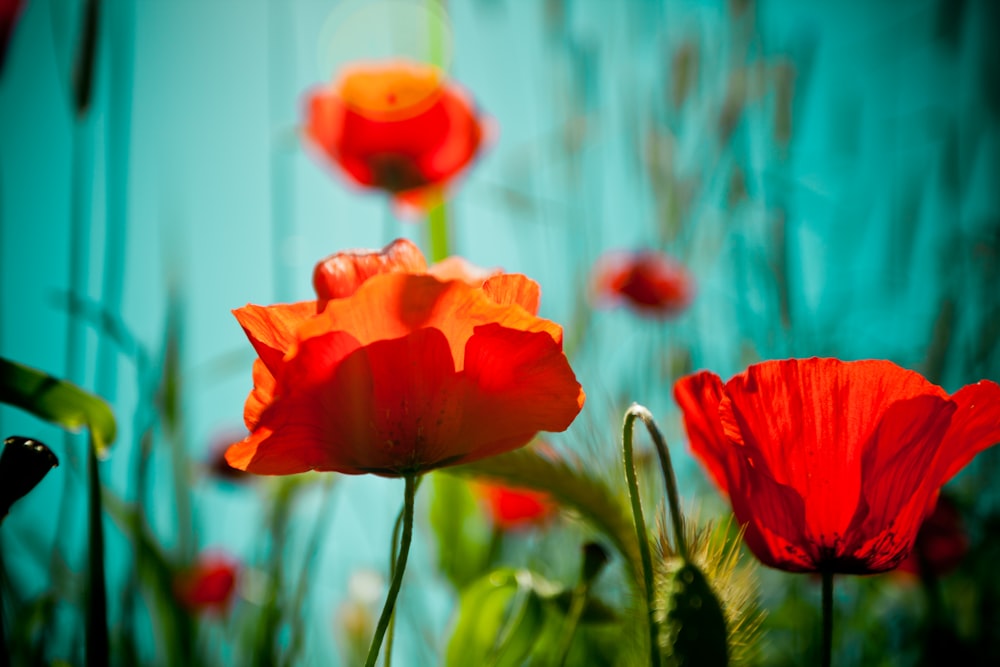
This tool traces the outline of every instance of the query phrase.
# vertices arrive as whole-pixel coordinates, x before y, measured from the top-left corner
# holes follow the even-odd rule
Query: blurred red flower
[[[917,534],[913,548],[908,556],[899,566],[900,571],[918,575],[924,573],[940,577],[953,572],[965,557],[969,550],[969,541],[958,508],[943,494],[938,499],[934,511],[925,518]]]
[[[599,260],[594,271],[594,288],[599,301],[612,304],[623,303],[641,314],[658,318],[668,318],[678,315],[691,304],[695,292],[693,278],[683,265],[663,253],[646,250],[632,253],[620,252],[608,253]]]
[[[228,609],[236,589],[239,566],[233,559],[220,554],[209,554],[201,557],[190,567],[175,576],[173,585],[175,597],[182,606],[193,612],[210,612],[223,613]]]
[[[441,72],[437,67],[404,61],[391,61],[358,65],[345,71],[333,85],[312,94],[309,99],[306,126],[308,138],[356,184],[389,192],[400,203],[427,209],[440,198],[442,188],[473,160],[485,140],[486,130],[470,99],[460,88],[444,80]]]
[[[228,449],[226,458],[233,467],[260,474],[288,474],[318,470],[398,476],[480,459],[522,447],[539,431],[564,431],[581,410],[585,397],[562,350],[562,328],[537,316],[539,285],[522,275],[504,274],[466,280],[439,278],[411,243],[400,239],[379,252],[346,252],[322,261],[314,274],[319,300],[276,306],[249,306],[233,311],[259,355],[253,369],[254,387],[246,402],[244,417],[251,434]]]
[[[24,4],[23,0],[0,0],[0,73],[2,71],[7,49],[10,40],[17,21]]]
[[[556,506],[547,494],[537,491],[494,484],[480,483],[476,485],[477,492],[486,502],[492,520],[495,526],[504,530],[513,530],[544,522],[556,512]]]
[[[769,361],[753,365],[724,384],[717,375],[704,371],[680,379],[673,390],[682,409],[691,447],[722,491],[728,494],[737,520],[746,526],[745,543],[765,565],[788,571],[868,574],[897,568],[910,550],[923,519],[932,511],[939,489],[982,450],[1000,441],[1000,386],[988,380],[964,387],[951,396],[918,374],[886,361],[845,361],[813,358]]]

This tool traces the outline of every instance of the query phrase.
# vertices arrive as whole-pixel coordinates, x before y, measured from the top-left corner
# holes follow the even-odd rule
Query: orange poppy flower
[[[401,203],[426,208],[440,197],[441,189],[473,160],[484,141],[486,130],[470,99],[459,87],[445,81],[437,67],[403,61],[359,65],[347,70],[332,86],[311,95],[308,102],[307,134],[312,143],[341,168],[349,179],[360,186],[385,190]]]
[[[598,261],[594,273],[594,286],[599,301],[615,304],[623,303],[641,314],[658,318],[666,318],[678,315],[690,305],[694,297],[694,282],[686,268],[675,260],[664,254],[647,250],[632,253],[616,252],[607,254]]]
[[[229,557],[218,554],[210,554],[202,557],[188,569],[178,574],[174,580],[174,595],[182,606],[193,612],[211,612],[222,613],[229,607],[236,589],[239,565]]]
[[[753,553],[766,565],[787,571],[868,574],[897,568],[910,550],[923,519],[933,510],[940,487],[970,462],[978,452],[1000,441],[1000,386],[988,380],[964,387],[951,396],[918,374],[886,361],[845,361],[813,358],[762,362],[750,367],[724,384],[717,375],[705,371],[679,379],[673,391],[682,409],[691,447],[722,491],[728,494],[738,521],[746,526],[745,541]]]
[[[254,387],[246,403],[244,417],[251,434],[228,449],[226,458],[233,467],[261,474],[288,474],[318,470],[398,476],[471,461],[513,450],[528,443],[538,431],[564,431],[583,407],[584,394],[562,350],[562,330],[556,323],[537,317],[539,285],[522,275],[498,274],[483,280],[440,279],[432,268],[422,269],[423,257],[409,241],[398,240],[380,252],[349,252],[323,260],[314,275],[319,300],[285,305],[249,306],[233,311],[259,355],[253,369]]]
[[[481,483],[476,485],[477,492],[486,502],[491,517],[495,526],[504,530],[514,530],[543,522],[555,513],[556,507],[547,494],[536,491],[494,484]]]

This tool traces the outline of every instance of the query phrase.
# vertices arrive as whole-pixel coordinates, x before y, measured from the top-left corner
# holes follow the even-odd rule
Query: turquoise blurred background
[[[443,29],[447,68],[496,126],[491,146],[453,189],[449,209],[453,249],[475,264],[528,274],[542,285],[542,315],[562,323],[589,403],[568,433],[550,438],[561,447],[615,459],[621,413],[632,400],[649,406],[678,446],[683,436],[670,392],[674,379],[691,369],[709,368],[726,378],[757,359],[809,355],[892,359],[951,390],[981,378],[1000,379],[1000,188],[1000,5],[988,0],[811,1],[450,0],[444,5],[404,1],[112,0],[101,3],[92,105],[85,117],[73,113],[72,86],[84,1],[28,0],[11,42],[0,89],[0,355],[69,379],[107,398],[119,419],[119,438],[100,472],[110,492],[134,503],[134,473],[142,436],[152,423],[149,501],[156,535],[181,554],[220,548],[249,563],[243,603],[254,604],[254,569],[273,552],[262,531],[272,499],[267,480],[240,486],[215,481],[199,466],[225,438],[239,438],[253,354],[230,311],[245,304],[308,299],[314,262],[340,249],[382,246],[401,235],[427,248],[425,222],[397,219],[385,197],[351,187],[306,144],[300,130],[306,92],[330,81],[345,62],[389,56],[427,58],[429,35]],[[83,625],[73,574],[85,570],[85,436],[71,436],[8,407],[0,407],[0,434],[39,437],[57,453],[62,464],[13,509],[1,532],[7,576],[26,600],[59,586],[50,656],[78,661]],[[283,566],[298,572],[316,521],[326,527],[306,598],[303,664],[337,664],[337,611],[357,570],[387,571],[389,537],[403,491],[399,480],[340,477],[329,492],[319,483],[297,496]],[[676,320],[662,322],[589,307],[591,266],[605,250],[662,249],[687,264],[699,285],[693,308]],[[418,533],[401,603],[400,645],[412,665],[436,664],[454,600],[433,574],[431,541]],[[107,520],[112,626],[130,622],[152,647],[149,619],[123,602],[135,552],[119,526]],[[181,398],[173,431],[156,422],[163,373],[176,357]],[[680,453],[681,493],[721,511],[697,465]],[[174,506],[172,442],[191,471],[189,505]],[[230,622],[219,622],[204,639],[231,659]]]

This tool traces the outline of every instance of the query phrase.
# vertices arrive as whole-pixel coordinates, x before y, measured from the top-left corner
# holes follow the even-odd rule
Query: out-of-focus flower
[[[918,532],[912,549],[908,557],[899,565],[899,570],[913,574],[927,573],[939,577],[952,573],[965,557],[969,550],[969,539],[957,507],[946,496],[941,495],[932,513],[925,518]]]
[[[745,542],[762,563],[785,571],[860,574],[883,572],[897,567],[909,552],[922,520],[932,511],[940,488],[980,451],[1000,441],[1000,386],[987,380],[966,386],[951,396],[916,373],[884,360],[848,361],[811,358],[756,363],[724,384],[717,375],[704,371],[682,378],[673,388],[682,410],[691,447],[722,491],[728,494],[737,520],[746,526]]]
[[[58,459],[47,446],[39,441],[19,436],[11,436],[4,440],[2,453],[0,453],[0,522],[7,516],[12,504],[24,496],[34,488],[54,466],[58,466]]]
[[[475,487],[478,494],[484,499],[495,527],[504,530],[514,530],[540,524],[554,515],[557,509],[555,505],[547,494],[532,490],[487,483],[477,483]]]
[[[493,456],[526,445],[538,431],[564,431],[582,408],[585,396],[563,352],[561,326],[537,316],[539,285],[520,274],[499,274],[482,281],[444,280],[420,268],[407,241],[396,241],[380,253],[354,251],[324,261],[316,282],[321,300],[274,306],[249,305],[234,312],[260,357],[254,364],[254,387],[246,402],[244,418],[251,435],[229,448],[226,458],[233,467],[260,474],[289,474],[317,470],[401,476]]]
[[[363,664],[367,655],[370,641],[376,625],[379,601],[384,595],[386,583],[378,573],[370,570],[360,570],[351,574],[348,583],[348,593],[346,598],[337,609],[335,623],[335,633],[338,640],[337,645],[341,653],[343,664]]]
[[[230,557],[220,554],[207,554],[202,556],[192,565],[175,576],[173,584],[175,597],[182,606],[193,612],[225,613],[231,603],[236,589],[239,570],[239,564]]]
[[[0,73],[2,73],[8,45],[19,16],[24,4],[23,0],[0,0]]]
[[[357,65],[346,70],[333,85],[312,94],[308,102],[306,129],[309,139],[357,185],[388,191],[399,203],[426,209],[441,199],[443,188],[473,160],[485,140],[486,129],[467,93],[446,80],[439,68],[407,61],[389,61]]]
[[[246,429],[232,429],[213,439],[208,458],[205,463],[205,467],[208,473],[217,480],[232,482],[243,482],[253,477],[248,472],[232,467],[225,458],[226,451],[232,442],[246,435]]]
[[[599,302],[612,304],[623,303],[641,314],[658,318],[669,318],[677,315],[686,309],[693,300],[695,291],[693,279],[685,267],[667,255],[655,251],[644,250],[632,253],[620,252],[608,253],[599,260],[594,269],[594,286]]]

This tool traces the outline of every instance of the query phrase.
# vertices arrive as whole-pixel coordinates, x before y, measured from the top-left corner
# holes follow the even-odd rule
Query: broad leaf
[[[36,369],[0,358],[0,401],[23,409],[42,419],[58,425],[70,431],[77,431],[86,426],[91,432],[91,440],[98,454],[103,456],[116,437],[116,422],[110,406],[101,398],[67,381],[61,380]]]

